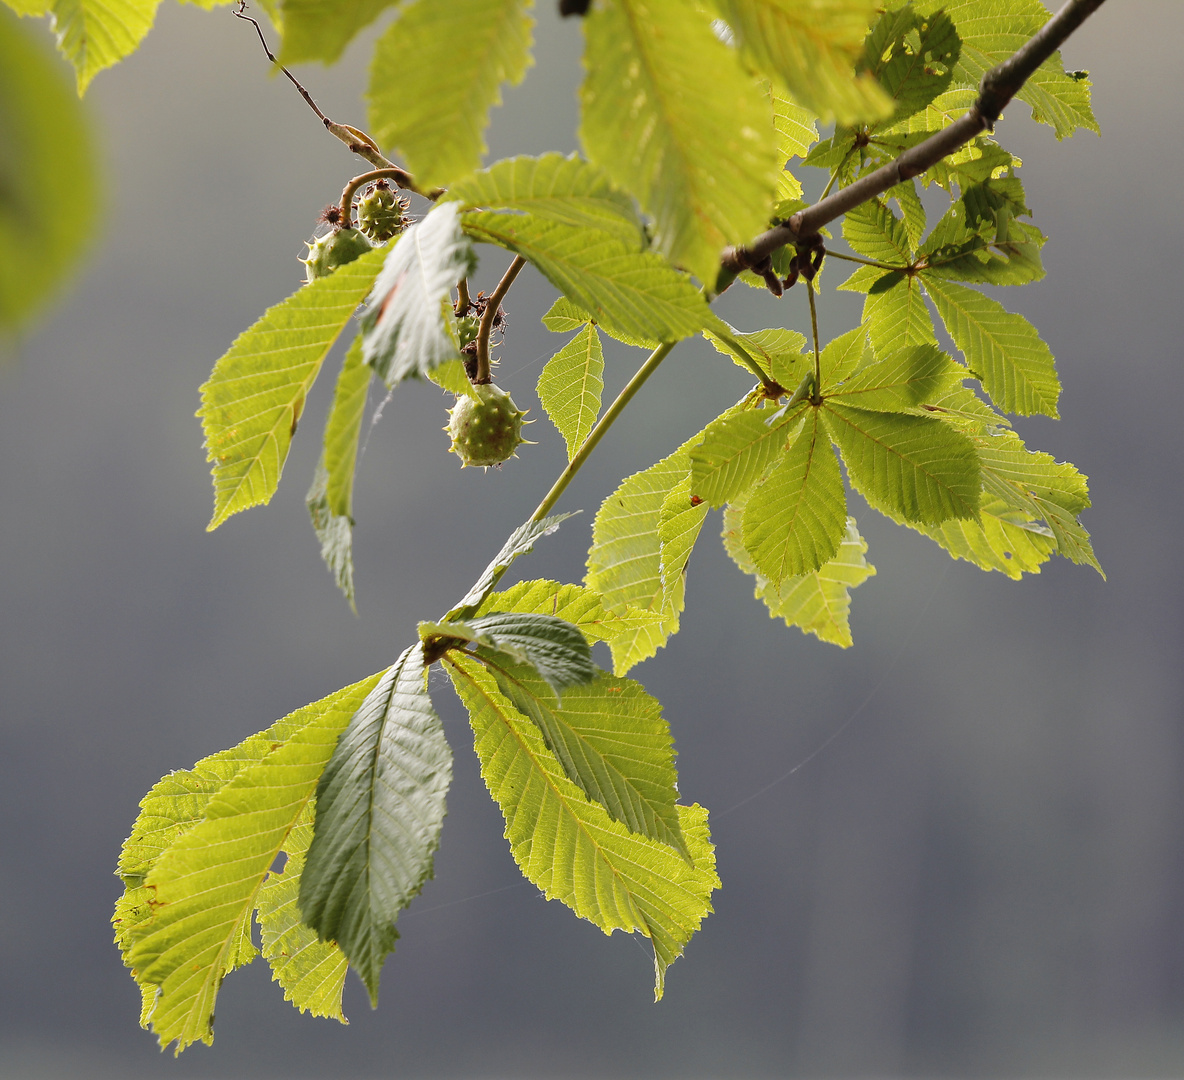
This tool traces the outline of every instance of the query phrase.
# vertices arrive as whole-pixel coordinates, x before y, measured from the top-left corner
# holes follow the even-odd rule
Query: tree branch
[[[816,235],[823,226],[904,181],[922,173],[985,130],[991,130],[1004,109],[1034,71],[1043,64],[1104,0],[1070,0],[1017,52],[984,75],[975,104],[953,124],[899,155],[895,160],[792,216],[789,221],[765,232],[749,245],[725,249],[717,292],[727,287],[738,273],[759,264],[781,246],[799,243]]]

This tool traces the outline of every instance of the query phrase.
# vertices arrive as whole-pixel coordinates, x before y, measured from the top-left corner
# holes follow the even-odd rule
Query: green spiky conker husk
[[[479,319],[474,316],[462,316],[457,319],[457,331],[460,347],[463,348],[476,340],[479,330]]]
[[[516,448],[524,442],[521,432],[525,411],[519,410],[507,392],[491,384],[474,386],[478,397],[461,396],[449,412],[450,420],[446,429],[452,438],[451,451],[457,453],[464,466],[489,466],[500,465],[512,456]]]
[[[356,213],[359,229],[377,244],[383,244],[403,231],[409,221],[404,214],[410,204],[397,196],[387,187],[375,187],[359,200]]]
[[[309,249],[307,258],[300,260],[306,265],[306,277],[308,282],[324,277],[340,266],[348,264],[372,249],[374,246],[359,230],[352,228],[343,228],[315,239],[308,244]]]

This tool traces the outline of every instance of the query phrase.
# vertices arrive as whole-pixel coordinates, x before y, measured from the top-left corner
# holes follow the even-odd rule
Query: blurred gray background
[[[425,619],[449,608],[563,465],[563,442],[544,420],[532,429],[539,441],[501,471],[462,470],[446,449],[444,396],[429,385],[400,388],[368,442],[356,491],[359,617],[352,616],[322,566],[304,508],[333,372],[321,376],[274,501],[205,534],[212,496],[195,413],[199,385],[236,335],[299,283],[302,242],[358,165],[268,67],[251,30],[229,14],[166,5],[140,53],[98,79],[88,101],[102,134],[109,194],[105,235],[70,293],[0,368],[0,1077],[734,1077],[920,1075],[1177,1075],[1184,1071],[1184,627],[1181,289],[1184,5],[1175,0],[1110,0],[1065,49],[1068,66],[1091,69],[1103,134],[1060,142],[1013,106],[998,135],[1016,153],[1046,247],[1047,281],[1004,297],[1036,322],[1060,361],[1063,421],[1021,420],[1029,444],[1073,461],[1089,475],[1095,506],[1085,518],[1110,579],[1059,560],[1020,584],[950,560],[927,540],[854,506],[879,574],[854,594],[854,648],[845,652],[772,622],[720,548],[714,515],[691,562],[684,632],[634,673],[662,700],[678,741],[683,794],[710,807],[723,884],[712,916],[671,972],[665,1001],[651,1003],[651,960],[632,938],[606,937],[521,881],[477,772],[463,715],[442,676],[432,681],[458,763],[435,879],[405,915],[375,1013],[352,975],[345,996],[351,1027],[297,1015],[260,961],[223,984],[215,1045],[164,1058],[136,1024],[137,994],[109,940],[114,860],[142,795],[156,779],[389,662]],[[515,570],[580,581],[593,510],[624,474],[649,465],[744,391],[747,378],[703,344],[680,345],[560,505],[586,509]],[[573,149],[581,28],[540,4],[536,68],[495,117],[492,154]],[[542,363],[562,342],[538,324],[554,291],[530,270],[513,290],[499,378],[525,406]],[[302,72],[328,114],[359,124],[370,36],[335,69]],[[735,286],[719,307],[740,328],[805,324],[801,289],[780,300]],[[829,292],[822,299],[823,339],[851,326],[859,301]],[[608,352],[608,391],[619,389],[639,359],[617,345]],[[486,248],[477,286],[491,289],[509,256]]]

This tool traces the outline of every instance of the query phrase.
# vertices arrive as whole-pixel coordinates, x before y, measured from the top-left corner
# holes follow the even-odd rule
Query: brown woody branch
[[[823,226],[904,181],[922,173],[984,131],[992,130],[1005,108],[1035,70],[1043,64],[1104,0],[1070,0],[1017,52],[984,75],[977,100],[967,113],[948,127],[899,155],[896,159],[794,215],[788,222],[772,227],[747,246],[727,248],[721,260],[721,273],[715,291],[725,289],[739,272],[759,266],[778,248],[812,239]]]

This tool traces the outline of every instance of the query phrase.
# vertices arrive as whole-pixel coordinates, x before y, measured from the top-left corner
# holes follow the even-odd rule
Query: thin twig
[[[391,170],[392,174],[387,178],[394,179],[398,186],[434,201],[444,193],[443,188],[422,189],[416,184],[411,174],[397,166],[383,155],[377,143],[363,131],[350,125],[335,122],[326,116],[306,89],[270,50],[258,21],[246,13],[246,0],[238,0],[234,15],[254,26],[266,56],[289,79],[329,132],[345,144],[351,151],[370,163],[377,170]]]
[[[457,298],[454,310],[455,315],[459,318],[466,316],[471,306],[471,302],[468,289],[467,277],[461,279],[457,286]]]
[[[814,366],[814,386],[812,399],[818,399],[821,389],[820,356],[819,334],[813,281],[808,279],[804,282],[808,292],[813,340]]]
[[[653,351],[591,430],[573,457],[534,512],[529,520],[535,522],[541,521],[551,510],[602,438],[628,404],[673,348],[675,343],[662,343]]]
[[[481,319],[476,340],[476,372],[473,380],[474,384],[487,384],[492,381],[489,352],[489,341],[494,321],[501,302],[519,273],[527,262],[521,255],[515,257],[488,301]]]
[[[909,268],[905,266],[896,266],[882,262],[854,255],[837,252],[827,247],[827,257],[835,258],[889,271],[903,271]],[[963,255],[959,251],[959,256]]]
[[[343,228],[349,228],[353,226],[352,211],[353,197],[360,188],[367,184],[379,179],[385,179],[394,180],[399,187],[407,187],[403,179],[411,180],[409,174],[403,169],[395,167],[377,169],[360,175],[350,180],[343,190],[340,202],[341,220]]]
[[[759,263],[776,249],[818,232],[824,225],[904,181],[920,174],[984,131],[993,129],[1003,110],[1032,74],[1105,0],[1070,0],[1017,52],[984,75],[975,104],[953,124],[899,155],[891,162],[792,216],[788,222],[771,228],[745,247],[727,249],[721,261],[722,270],[717,289],[728,285],[737,273]]]

